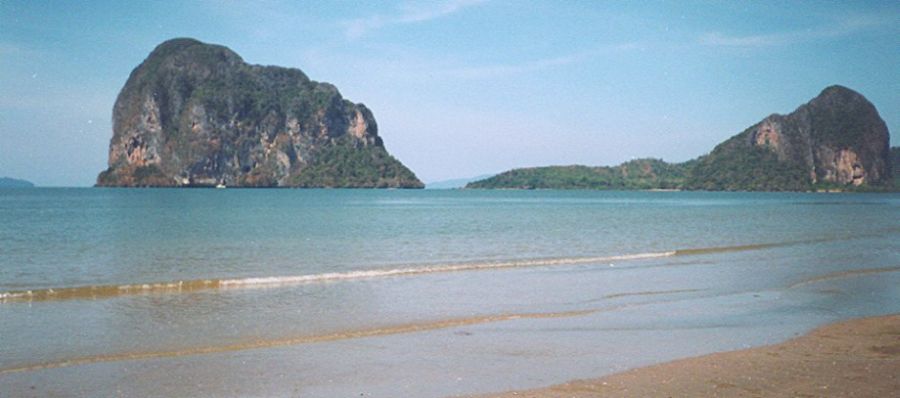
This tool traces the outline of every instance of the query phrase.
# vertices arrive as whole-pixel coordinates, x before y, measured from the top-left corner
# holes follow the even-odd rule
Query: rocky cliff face
[[[886,125],[873,105],[861,95],[845,87],[831,86],[822,91],[820,95],[788,115],[772,115],[716,147],[710,154],[698,160],[686,187],[698,189],[779,190],[804,190],[816,186],[880,186],[891,182],[889,135]]]
[[[227,47],[207,44],[191,39],[174,39],[161,44],[134,70],[117,98],[113,112],[113,136],[110,142],[108,168],[98,176],[97,186],[211,186],[219,184],[248,187],[386,187],[419,188],[424,186],[411,171],[386,152],[371,110],[362,105],[345,100],[333,85],[311,81],[301,70],[248,64]]]

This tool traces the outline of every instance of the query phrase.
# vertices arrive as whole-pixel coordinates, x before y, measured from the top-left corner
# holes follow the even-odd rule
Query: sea
[[[545,386],[697,355],[778,343],[837,320],[900,313],[900,194],[563,191],[33,188],[0,190],[0,397],[451,397]]]

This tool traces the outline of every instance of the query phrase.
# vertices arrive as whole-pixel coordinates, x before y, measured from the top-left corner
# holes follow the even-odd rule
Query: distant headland
[[[900,175],[900,148],[889,148],[890,138],[888,130],[873,104],[860,94],[846,87],[832,86],[823,90],[818,96],[787,115],[774,114],[718,145],[708,154],[683,163],[668,163],[658,159],[637,159],[612,167],[556,166],[514,169],[489,178],[467,184],[466,188],[495,189],[662,189],[749,191],[886,191],[900,188],[896,180]]]
[[[30,188],[35,187],[33,183],[29,181],[7,177],[0,177],[0,188]]]

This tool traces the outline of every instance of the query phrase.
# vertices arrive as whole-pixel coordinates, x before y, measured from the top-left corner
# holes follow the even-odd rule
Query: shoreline
[[[720,352],[633,369],[594,379],[576,380],[557,385],[529,390],[511,391],[473,396],[481,398],[538,398],[565,397],[569,398],[655,396],[800,397],[890,396],[900,390],[900,314],[852,319],[816,328],[806,334],[778,344],[734,351]]]

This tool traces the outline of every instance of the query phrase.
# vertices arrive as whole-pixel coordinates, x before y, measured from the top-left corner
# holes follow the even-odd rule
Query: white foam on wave
[[[590,263],[606,263],[614,261],[625,261],[668,257],[676,255],[676,251],[660,252],[598,257],[555,258],[496,262],[468,263],[386,269],[378,269],[289,276],[258,277],[229,279],[219,281],[219,287],[241,287],[311,283],[348,280],[367,279],[410,275],[498,269],[581,264]]]
[[[26,292],[0,292],[0,300],[14,299],[18,299],[27,297],[32,294],[31,290]]]
[[[585,257],[528,259],[504,261],[411,266],[388,269],[376,269],[287,276],[252,277],[227,279],[203,279],[168,282],[125,284],[121,285],[96,285],[52,288],[22,291],[0,292],[0,302],[82,299],[94,299],[127,295],[162,293],[178,293],[205,290],[236,288],[261,288],[288,285],[342,281],[453,272],[488,270],[598,263],[612,265],[613,262],[657,258],[678,255],[676,251],[634,254],[600,257]]]

